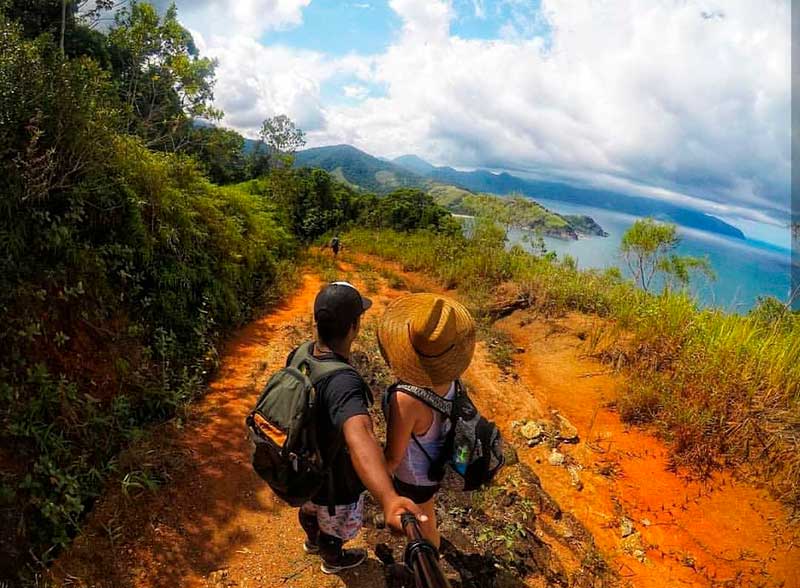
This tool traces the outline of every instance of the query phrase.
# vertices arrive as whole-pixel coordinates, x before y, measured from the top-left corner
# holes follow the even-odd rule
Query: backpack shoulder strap
[[[448,418],[451,416],[453,408],[453,401],[446,399],[432,391],[427,389],[400,382],[393,386],[393,391],[401,391],[410,395]]]
[[[322,360],[315,357],[313,353],[313,342],[307,342],[300,346],[292,359],[291,366],[305,372],[311,381],[312,385],[316,386],[321,380],[335,373],[342,371],[348,371],[357,372],[351,365],[338,359]],[[308,371],[304,371],[304,366]]]

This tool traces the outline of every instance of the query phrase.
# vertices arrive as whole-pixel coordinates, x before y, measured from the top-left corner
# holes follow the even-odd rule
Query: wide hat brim
[[[435,357],[427,357],[420,354],[413,345],[410,330],[414,315],[419,312],[424,312],[442,297],[434,294],[419,293],[405,296],[394,301],[388,306],[378,326],[378,340],[382,354],[396,377],[407,383],[422,387],[429,387],[446,384],[458,378],[468,367],[474,354],[475,344],[475,328],[474,321],[466,308],[454,300],[446,299],[455,319],[454,335],[447,351]]]

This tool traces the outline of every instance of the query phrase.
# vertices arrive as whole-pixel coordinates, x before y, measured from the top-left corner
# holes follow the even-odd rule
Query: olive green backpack
[[[319,360],[312,355],[313,341],[302,345],[297,349],[289,364],[272,375],[260,396],[253,411],[246,417],[246,423],[253,446],[252,465],[257,474],[266,481],[277,496],[292,506],[300,506],[318,493],[325,483],[332,484],[332,472],[323,459],[318,442],[316,421],[318,394],[316,388],[320,381],[337,372],[355,369],[348,364],[337,360]]]

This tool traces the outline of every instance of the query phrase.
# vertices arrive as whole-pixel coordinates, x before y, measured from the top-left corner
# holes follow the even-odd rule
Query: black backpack
[[[254,409],[246,418],[246,423],[253,446],[252,465],[257,474],[266,481],[277,496],[292,506],[300,506],[318,493],[326,482],[332,488],[333,472],[324,462],[317,438],[316,416],[318,395],[316,387],[321,380],[337,372],[355,369],[344,361],[332,360],[319,360],[313,356],[313,341],[302,345],[296,350],[289,364],[272,375],[258,400]],[[340,447],[328,455],[335,456]]]
[[[444,466],[448,465],[464,479],[464,491],[474,490],[490,483],[505,461],[502,438],[496,425],[481,415],[473,404],[460,380],[456,380],[455,397],[450,401],[430,390],[400,382],[389,387],[384,397],[383,407],[388,419],[388,405],[391,395],[400,390],[412,396],[443,415],[451,423],[441,455],[436,461],[432,459],[412,432],[412,439],[430,462],[429,477],[433,480],[441,481],[445,473]]]

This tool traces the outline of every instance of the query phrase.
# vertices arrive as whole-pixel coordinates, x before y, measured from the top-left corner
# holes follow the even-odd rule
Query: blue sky
[[[227,113],[223,123],[253,137],[265,117],[286,113],[308,132],[309,146],[348,143],[376,155],[390,157],[412,152],[434,163],[463,168],[502,169],[670,201],[724,218],[762,240],[789,245],[790,95],[789,0],[345,0],[177,0],[181,20],[193,32],[203,52],[218,59],[217,105]]]
[[[381,52],[398,36],[402,28],[402,21],[389,7],[388,2],[335,0],[318,0],[311,3],[303,13],[303,25],[283,30],[265,32],[259,40],[264,44],[280,44],[299,49],[315,50],[333,56],[341,56],[353,52],[367,55]]]
[[[366,55],[382,52],[402,34],[403,21],[386,0],[315,0],[303,11],[303,25],[282,30],[276,30],[265,32],[259,40],[264,44],[280,44],[299,49],[312,49],[334,56],[341,56],[353,52]],[[450,25],[452,35],[468,39],[497,39],[510,32],[503,27],[522,25],[521,15],[537,15],[541,14],[539,2],[527,2],[521,3],[460,0],[454,3],[455,16]],[[549,26],[544,18],[534,21],[529,19],[517,33],[549,37]]]

